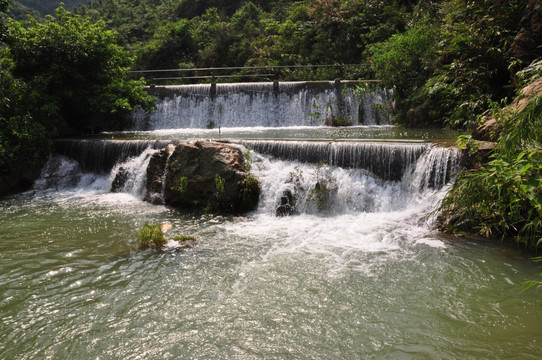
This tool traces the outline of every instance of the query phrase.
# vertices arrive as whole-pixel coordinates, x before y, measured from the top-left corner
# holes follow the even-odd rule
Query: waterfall
[[[393,144],[381,148],[381,154],[401,154],[397,157],[406,161],[400,165],[400,170],[393,172],[394,176],[400,172],[404,175],[399,179],[383,178],[362,166],[342,167],[332,163],[336,155],[342,152],[340,148],[348,148],[348,154],[358,151],[358,159],[363,152],[371,153],[374,161],[384,160],[386,164],[390,159],[378,158],[379,150],[372,153],[368,150],[378,149],[378,144],[365,144],[370,146],[355,146],[361,144],[321,144],[321,147],[308,144],[290,144],[282,147],[282,154],[292,156],[286,160],[287,156],[278,156],[284,160],[264,156],[255,161],[255,168],[264,188],[260,207],[262,212],[280,215],[290,215],[300,213],[320,213],[329,214],[367,212],[390,212],[401,211],[428,197],[437,190],[442,188],[458,170],[459,154],[456,149],[425,145],[419,147]],[[295,154],[309,153],[309,149],[313,149],[315,155],[320,153],[323,158],[327,157],[332,160],[326,164],[316,164],[312,161],[292,161]]]
[[[144,150],[150,147],[154,149],[160,149],[173,142],[172,141],[144,140],[78,140],[64,139],[60,140],[56,140],[54,144],[54,152],[76,160],[83,171],[105,174],[109,172],[115,165],[128,159],[128,158],[140,155]]]
[[[330,212],[334,213],[400,211],[420,197],[443,187],[458,170],[458,151],[453,148],[441,147],[426,143],[281,141],[268,141],[236,141],[251,150],[254,174],[260,178],[263,188],[259,209],[260,212],[287,215],[298,213]],[[74,141],[63,140],[56,145],[61,151],[62,157],[51,160],[40,180],[36,184],[35,189],[44,189],[62,183],[64,187],[72,186],[81,187],[83,183],[102,191],[126,192],[142,200],[146,195],[146,170],[151,156],[161,148],[176,141],[132,141],[98,140]],[[96,173],[93,178],[89,173]]]
[[[219,84],[168,86],[150,88],[149,92],[159,98],[156,110],[146,113],[140,110],[133,115],[134,123],[134,130],[150,130],[184,128],[210,128],[251,127],[260,126],[267,127],[322,126],[327,118],[333,116],[343,116],[351,120],[354,125],[369,125],[388,124],[391,94],[385,90],[363,91],[356,88],[358,82],[276,82],[268,83]]]
[[[297,161],[316,164],[320,162],[339,167],[363,169],[369,171],[383,180],[397,181],[401,179],[405,173],[406,169],[410,168],[417,160],[431,145],[423,143],[406,143],[366,142],[333,142],[299,141],[240,141],[238,142],[259,153],[271,155],[279,159]]]

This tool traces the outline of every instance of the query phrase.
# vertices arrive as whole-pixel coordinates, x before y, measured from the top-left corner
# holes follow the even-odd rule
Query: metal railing
[[[148,84],[158,82],[173,82],[182,83],[204,81],[216,82],[220,79],[234,79],[241,82],[245,79],[264,78],[268,81],[281,80],[313,80],[309,77],[319,77],[313,72],[325,70],[333,70],[334,78],[338,78],[345,79],[345,75],[352,73],[361,73],[361,69],[368,68],[370,64],[331,64],[329,65],[302,65],[258,66],[226,67],[190,68],[166,69],[140,70],[127,71],[130,74],[136,75],[141,74],[145,78]],[[160,76],[163,74],[173,74],[170,76]],[[304,71],[296,75],[295,71]],[[358,78],[349,80],[360,80]],[[368,73],[365,69],[364,73]]]

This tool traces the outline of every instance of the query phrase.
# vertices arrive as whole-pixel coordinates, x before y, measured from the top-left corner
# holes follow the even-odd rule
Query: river
[[[399,149],[423,146],[403,169],[401,179],[386,180],[361,166],[319,165],[252,150],[252,172],[261,180],[262,192],[258,209],[243,216],[226,216],[186,212],[144,202],[143,173],[149,155],[155,151],[151,145],[117,163],[111,172],[87,171],[71,158],[55,155],[31,191],[0,200],[0,359],[539,359],[542,352],[542,299],[535,291],[521,292],[521,282],[536,278],[540,268],[519,251],[493,241],[444,238],[433,230],[431,213],[447,190],[446,175],[438,182],[428,169],[443,168],[450,175],[454,151],[435,143],[447,143],[452,137],[421,132],[422,136],[405,135],[392,145]],[[389,127],[361,127],[348,130],[299,127],[304,139],[323,140],[335,148],[351,142],[369,142],[379,149],[390,146],[390,132],[406,134],[406,130]],[[197,238],[193,246],[185,249],[172,240],[163,250],[139,250],[136,233],[146,223],[172,224],[167,236],[186,235]],[[273,137],[296,143],[300,135],[278,136],[294,130],[268,129],[220,129],[221,138],[257,143]],[[102,138],[143,139],[200,138],[189,131],[216,135],[217,130],[159,130],[102,134]],[[293,177],[304,191],[296,215],[276,217],[277,198]],[[334,194],[321,209],[307,196],[316,181],[323,178],[333,185]],[[109,192],[116,169],[121,165],[134,173],[129,185],[120,193]],[[385,133],[381,136],[328,135],[333,131]]]

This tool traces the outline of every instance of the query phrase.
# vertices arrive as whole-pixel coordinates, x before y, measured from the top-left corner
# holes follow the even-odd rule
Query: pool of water
[[[433,142],[454,144],[461,132],[453,130],[433,129],[409,129],[391,125],[387,126],[362,126],[340,127],[313,127],[299,126],[270,128],[263,127],[224,128],[202,129],[169,129],[149,131],[134,131],[114,132],[99,134],[95,138],[104,139],[196,139],[214,139],[218,140],[237,139],[265,139],[308,140],[349,141],[400,141]]]
[[[0,359],[462,359],[539,359],[542,349],[542,300],[535,291],[521,292],[521,282],[536,278],[540,268],[519,252],[492,242],[444,239],[431,230],[431,221],[425,217],[445,191],[408,192],[399,184],[380,182],[357,170],[330,169],[341,194],[344,188],[348,199],[374,199],[372,206],[322,212],[308,211],[290,217],[276,217],[271,207],[273,190],[292,171],[302,171],[309,183],[314,172],[310,165],[261,158],[253,164],[264,191],[258,210],[238,218],[183,212],[145,202],[129,193],[109,193],[110,178],[83,173],[76,184],[36,190],[0,201]],[[139,250],[136,239],[138,231],[145,222],[172,224],[168,236],[191,235],[198,239],[192,248],[181,248],[172,240],[164,250]]]

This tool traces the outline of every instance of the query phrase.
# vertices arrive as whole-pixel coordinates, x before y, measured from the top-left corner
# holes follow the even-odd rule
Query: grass
[[[167,242],[163,229],[161,224],[153,224],[145,223],[143,227],[140,230],[137,239],[139,244],[141,248],[160,248],[164,246]]]

